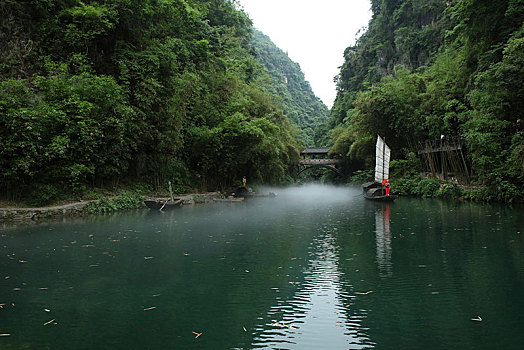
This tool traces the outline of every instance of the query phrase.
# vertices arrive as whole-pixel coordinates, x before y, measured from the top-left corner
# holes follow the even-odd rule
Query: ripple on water
[[[303,281],[295,286],[298,287],[287,300],[281,300],[268,311],[267,316],[272,322],[264,326],[258,326],[263,331],[256,336],[253,343],[255,347],[274,347],[289,349],[306,349],[323,348],[326,344],[324,339],[329,339],[329,349],[346,349],[350,347],[355,349],[368,347],[372,344],[362,333],[360,329],[364,314],[352,315],[344,303],[350,296],[342,286],[337,262],[338,258],[333,245],[334,241],[330,233],[324,233],[312,242],[309,253],[310,259],[302,271]],[[281,330],[275,332],[275,327]]]

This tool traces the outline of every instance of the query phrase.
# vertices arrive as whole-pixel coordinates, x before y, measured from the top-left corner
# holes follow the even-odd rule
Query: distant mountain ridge
[[[267,91],[276,96],[280,97],[282,105],[281,106],[291,123],[297,125],[301,131],[301,136],[307,146],[314,146],[314,139],[315,129],[326,121],[329,113],[329,109],[313,92],[309,82],[307,82],[299,64],[291,60],[288,55],[275,45],[268,36],[257,30],[253,31],[252,45],[255,51],[256,58],[266,69],[271,79],[265,87]]]

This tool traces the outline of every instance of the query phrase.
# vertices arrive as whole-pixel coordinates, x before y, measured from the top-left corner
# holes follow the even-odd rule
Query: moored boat
[[[364,198],[377,201],[391,201],[396,200],[397,196],[389,194],[390,185],[389,182],[389,167],[391,150],[380,136],[377,135],[376,152],[375,181],[363,184],[363,194]]]
[[[374,182],[370,182],[362,185],[363,189],[363,194],[364,198],[377,201],[391,201],[395,200],[398,196],[394,195],[386,195],[385,190],[381,185],[381,184]]]
[[[251,188],[244,186],[240,186],[234,191],[229,195],[235,198],[251,199],[254,198],[272,198],[276,197],[276,193],[270,192],[267,194],[258,194],[251,189]]]

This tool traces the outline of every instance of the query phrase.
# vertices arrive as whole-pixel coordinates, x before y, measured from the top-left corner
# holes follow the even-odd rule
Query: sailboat
[[[363,196],[367,199],[381,201],[392,201],[398,197],[394,195],[389,195],[390,184],[389,183],[389,166],[391,149],[386,144],[384,140],[378,135],[377,137],[376,150],[375,180],[374,182],[369,182],[362,185],[363,189]]]

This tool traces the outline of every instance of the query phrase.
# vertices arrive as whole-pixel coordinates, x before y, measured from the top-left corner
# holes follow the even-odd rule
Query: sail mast
[[[385,146],[386,148],[385,137],[383,141],[382,158],[382,180],[386,179],[385,178],[384,173],[385,175]]]
[[[383,182],[385,178],[384,175],[386,173],[386,169],[384,167],[386,164],[386,138],[384,137],[382,144],[382,180]]]

